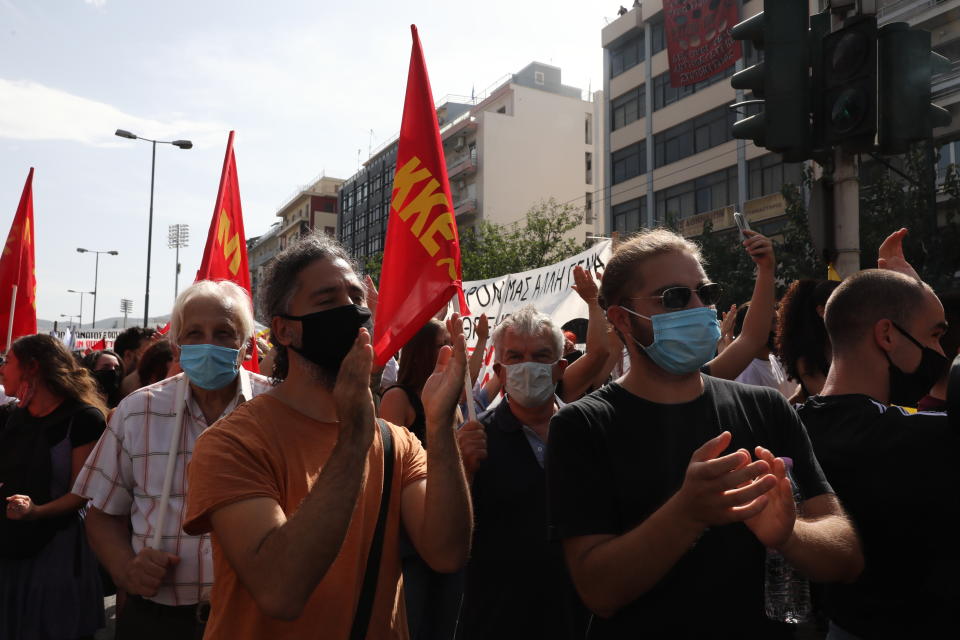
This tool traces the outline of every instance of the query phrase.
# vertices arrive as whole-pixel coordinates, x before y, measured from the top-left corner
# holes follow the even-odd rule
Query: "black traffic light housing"
[[[877,76],[877,41],[878,33],[876,17],[861,15],[847,20],[841,29],[824,36],[820,55],[822,91],[818,96],[814,117],[827,146],[841,146],[849,152],[873,150],[878,125],[877,110],[878,81]]]
[[[878,42],[879,96],[878,104],[879,116],[878,143],[882,154],[896,154],[905,152],[911,143],[931,138],[933,128],[949,125],[952,118],[948,111],[931,103],[931,78],[934,73],[949,70],[950,64],[947,59],[931,51],[931,37],[928,31],[910,28],[906,22],[887,24],[880,28]]]
[[[807,3],[794,0],[764,0],[764,11],[732,27],[731,34],[735,40],[750,40],[756,48],[764,51],[764,61],[737,73],[730,79],[734,89],[750,90],[758,98],[764,100],[764,110],[759,114],[737,121],[733,126],[733,138],[753,140],[757,145],[782,154],[786,161],[798,162],[811,157],[809,16]]]

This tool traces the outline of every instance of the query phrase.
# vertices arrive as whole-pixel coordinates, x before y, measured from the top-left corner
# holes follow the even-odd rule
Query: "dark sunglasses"
[[[660,295],[654,296],[634,296],[631,298],[654,299],[659,299],[664,308],[671,309],[682,309],[687,306],[694,291],[697,293],[698,297],[703,304],[707,306],[716,304],[719,300],[722,294],[723,290],[721,285],[717,283],[705,283],[694,289],[684,286],[672,287],[665,290]]]

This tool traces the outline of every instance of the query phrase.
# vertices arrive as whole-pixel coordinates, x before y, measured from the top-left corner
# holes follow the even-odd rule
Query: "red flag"
[[[456,292],[459,296],[461,310],[467,311],[462,289],[459,241],[439,127],[428,76],[416,27],[411,25],[413,41],[401,130],[398,143],[397,160],[383,261],[374,337],[375,363],[382,367]]]
[[[107,349],[106,338],[102,338],[92,345],[89,349],[93,351],[101,351]]]
[[[32,181],[34,170],[31,166],[28,174],[21,198],[0,258],[0,342],[3,354],[8,350],[7,335],[12,326],[11,342],[21,336],[37,333],[36,314],[36,289],[34,243],[34,223],[32,193]],[[17,290],[14,297],[14,286]]]
[[[203,256],[196,280],[228,280],[237,284],[250,293],[250,282],[245,235],[235,158],[233,148],[234,130],[229,135],[218,194]],[[249,351],[253,358],[244,361],[244,367],[253,372],[260,372],[255,341],[251,339]]]

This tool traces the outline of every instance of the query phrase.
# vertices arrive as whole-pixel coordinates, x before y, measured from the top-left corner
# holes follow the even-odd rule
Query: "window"
[[[617,184],[624,181],[645,173],[647,172],[646,161],[646,157],[645,140],[632,144],[620,150],[613,152],[611,160],[613,167],[613,184]]]
[[[645,85],[641,85],[614,99],[611,103],[611,112],[612,130],[618,129],[637,120],[645,115]]]
[[[653,78],[653,107],[654,111],[661,109],[677,101],[715,84],[733,75],[736,70],[732,66],[722,72],[716,74],[705,80],[695,84],[677,88],[671,86],[669,70]]]
[[[644,38],[642,33],[637,37],[632,39],[610,50],[611,54],[611,77],[614,77],[635,66],[640,62],[644,60]]]
[[[652,55],[654,55],[666,48],[664,25],[662,20],[651,25],[651,35]]]
[[[585,152],[585,181],[588,185],[593,183],[592,165],[592,152]]]
[[[655,192],[655,198],[657,221],[666,222],[668,216],[679,219],[721,208],[738,202],[737,174],[735,166]]]
[[[654,139],[655,166],[658,168],[717,146],[732,139],[732,125],[736,118],[736,114],[726,106],[722,106],[657,134]]]
[[[592,193],[588,191],[585,195],[584,211],[585,223],[590,224],[594,222],[593,209],[592,204]]]
[[[592,118],[591,114],[585,114],[585,121],[584,136],[585,144],[589,145],[592,144]]]
[[[534,71],[534,80],[535,84],[540,85],[544,85],[545,81],[544,72],[540,71]]]
[[[500,114],[506,114],[506,107],[505,105],[498,108],[496,112]]]
[[[646,198],[645,196],[612,206],[613,228],[614,230],[621,233],[631,233],[641,228],[643,221],[646,216]]]
[[[784,184],[801,184],[802,178],[802,163],[783,163],[780,154],[768,154],[748,162],[748,193],[750,198],[756,198],[766,195],[780,192]]]

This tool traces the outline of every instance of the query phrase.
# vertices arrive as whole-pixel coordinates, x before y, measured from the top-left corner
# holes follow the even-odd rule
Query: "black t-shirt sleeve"
[[[561,410],[551,419],[547,452],[546,473],[547,477],[549,534],[552,541],[587,535],[621,533],[615,500],[616,486],[609,469],[609,462],[603,454],[603,439],[598,432],[597,420],[593,420],[587,406],[581,407],[582,400],[577,406],[569,405]]]
[[[774,455],[790,457],[793,461],[792,475],[803,500],[827,493],[834,493],[816,457],[807,432],[797,413],[779,393],[773,391],[772,398],[773,406],[772,414],[776,416],[776,421],[773,427],[781,431],[783,451],[773,451]]]
[[[71,447],[74,448],[98,441],[105,428],[105,420],[101,412],[93,407],[85,407],[77,412],[73,417],[73,421],[70,430]]]

